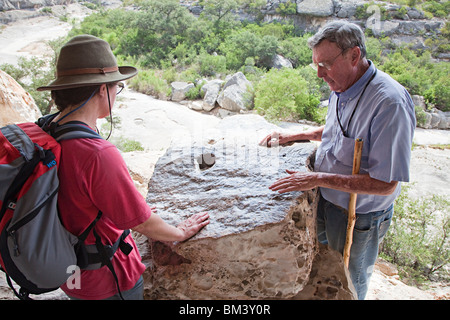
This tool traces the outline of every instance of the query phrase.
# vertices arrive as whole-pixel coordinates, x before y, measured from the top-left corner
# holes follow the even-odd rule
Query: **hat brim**
[[[116,82],[128,79],[136,75],[138,71],[135,67],[127,66],[120,66],[118,71],[102,74],[89,74],[69,76],[63,76],[59,77],[55,80],[46,86],[42,86],[36,89],[37,91],[56,90],[60,90],[81,87],[95,85],[99,85],[109,83]]]

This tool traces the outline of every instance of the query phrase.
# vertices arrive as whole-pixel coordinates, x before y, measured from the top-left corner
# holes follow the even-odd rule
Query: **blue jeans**
[[[138,280],[133,288],[129,290],[121,292],[124,299],[125,300],[144,300],[143,294],[144,292],[144,284],[143,277],[141,274],[141,276]],[[106,299],[103,300],[121,300],[121,298],[118,293]],[[72,300],[81,300],[79,299],[74,297],[68,296]]]
[[[378,254],[378,248],[390,225],[393,213],[393,204],[385,210],[361,214],[356,213],[356,220],[353,235],[353,242],[351,247],[349,263],[349,270],[352,281],[358,295],[358,299],[363,300],[367,292],[369,283]],[[320,196],[317,215],[317,235],[320,243],[327,244],[333,249],[343,254],[345,244],[348,216],[346,210],[329,202]]]

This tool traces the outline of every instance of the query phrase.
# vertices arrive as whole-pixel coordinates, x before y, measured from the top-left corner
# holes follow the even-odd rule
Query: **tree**
[[[280,42],[279,48],[278,50],[281,55],[290,60],[295,69],[296,67],[309,65],[312,61],[312,50],[308,47],[307,42],[308,38],[312,35],[308,34],[303,35],[305,36],[299,37],[292,37],[284,40]]]
[[[134,47],[138,51],[131,54],[135,56],[141,55],[145,57],[144,64],[153,65],[159,65],[160,61],[166,59],[167,55],[181,43],[183,42],[186,37],[188,28],[194,23],[195,18],[190,14],[187,9],[179,5],[178,0],[153,0],[143,2],[136,15],[136,17],[131,26],[135,28],[136,31],[132,40],[134,43]]]
[[[203,0],[198,3],[203,6],[204,10],[201,14],[203,18],[210,19],[213,23],[214,28],[216,34],[221,34],[223,30],[227,30],[235,27],[240,24],[236,17],[235,13],[239,8],[239,0]]]
[[[278,41],[276,37],[268,35],[262,36],[256,33],[246,29],[243,29],[232,32],[219,47],[219,51],[226,57],[227,69],[236,70],[245,64],[245,60],[248,58],[252,58],[255,60],[255,64],[259,67],[269,68],[272,59],[276,53],[278,45]]]

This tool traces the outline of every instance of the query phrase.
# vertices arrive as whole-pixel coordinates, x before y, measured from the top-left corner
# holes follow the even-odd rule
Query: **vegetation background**
[[[261,8],[266,4],[266,0],[202,0],[197,3],[205,8],[198,18],[193,15],[176,0],[125,0],[122,7],[112,10],[104,10],[99,0],[85,4],[94,8],[98,11],[87,18],[70,32],[69,37],[79,34],[91,34],[104,39],[110,43],[120,63],[137,66],[142,72],[129,83],[133,89],[162,98],[170,97],[170,83],[174,81],[186,81],[196,83],[203,78],[222,78],[237,71],[242,71],[254,86],[247,108],[256,110],[271,120],[291,120],[306,119],[322,124],[327,110],[317,108],[319,101],[327,99],[330,93],[327,86],[309,66],[312,54],[306,43],[311,35],[296,27],[288,17],[295,12],[295,3],[288,1],[276,10],[287,19],[280,22],[264,23]],[[388,73],[408,89],[411,95],[423,95],[427,104],[443,111],[450,111],[450,87],[449,83],[450,65],[447,61],[439,61],[435,59],[439,53],[450,51],[450,25],[448,21],[442,30],[426,40],[426,48],[414,50],[406,44],[398,48],[389,37],[374,37],[370,29],[366,30],[368,56],[378,68]],[[47,68],[48,62],[37,59],[21,60],[20,68],[2,65],[2,69],[17,79],[33,96],[44,114],[49,112],[48,108],[50,99],[48,93],[35,91],[36,87],[51,80],[55,70]],[[450,9],[450,1],[393,0],[403,5],[393,15],[402,15],[407,5],[416,7],[424,11],[427,17],[447,17]],[[290,60],[294,68],[290,70],[270,70],[274,54],[279,54]],[[356,18],[365,19],[369,17],[367,5],[358,7]],[[246,12],[257,18],[251,21],[240,21],[237,12]],[[201,98],[200,85],[187,95],[192,99]],[[66,39],[62,39],[52,44],[56,53]],[[381,20],[396,18],[386,14],[385,10],[381,10]],[[273,84],[280,80],[284,82],[273,89]],[[418,109],[418,120],[422,120]]]

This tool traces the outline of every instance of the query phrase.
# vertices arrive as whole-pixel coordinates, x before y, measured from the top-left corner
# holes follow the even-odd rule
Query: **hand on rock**
[[[182,241],[186,240],[190,238],[200,231],[203,227],[209,224],[209,215],[206,211],[202,213],[198,213],[193,215],[184,221],[179,225],[176,227],[179,229],[183,232],[184,235]]]

